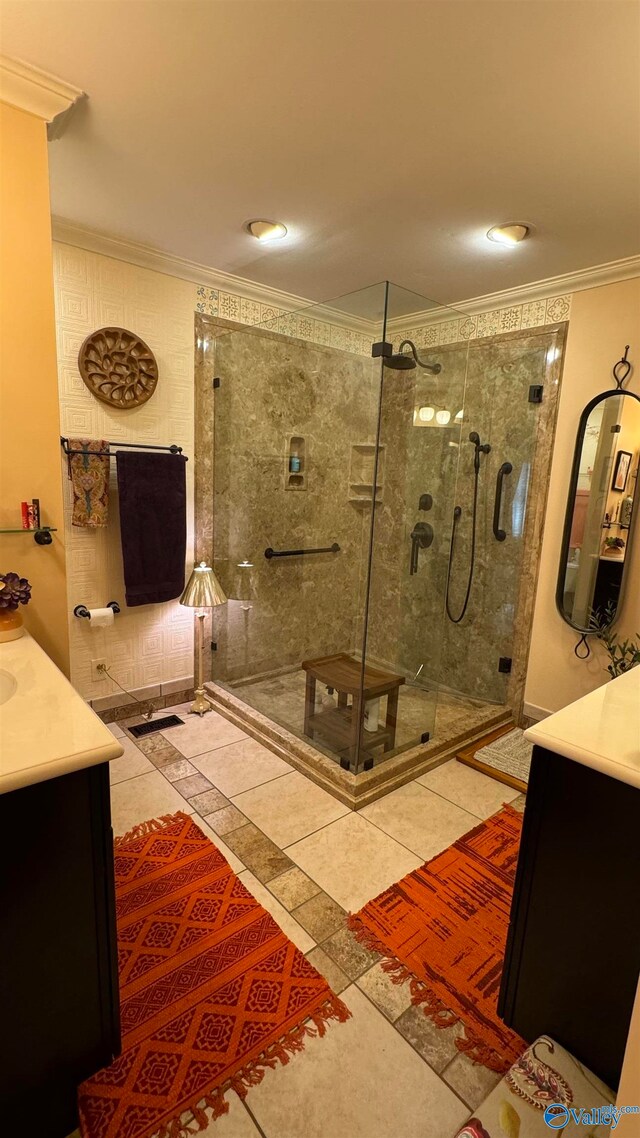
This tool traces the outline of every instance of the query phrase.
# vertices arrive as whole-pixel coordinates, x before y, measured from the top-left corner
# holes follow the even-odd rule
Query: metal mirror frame
[[[593,629],[576,624],[569,620],[564,609],[564,588],[566,577],[566,570],[582,451],[587,424],[592,410],[602,402],[614,396],[634,399],[640,403],[640,396],[621,387],[617,387],[605,391],[596,396],[585,406],[579,421],[569,485],[567,504],[561,545],[559,569],[556,590],[556,606],[560,616],[572,628],[585,636],[593,633]],[[626,560],[630,550],[637,502],[634,495],[633,507],[629,523],[627,547],[616,614],[611,623],[612,626],[618,618],[623,603],[627,570]]]

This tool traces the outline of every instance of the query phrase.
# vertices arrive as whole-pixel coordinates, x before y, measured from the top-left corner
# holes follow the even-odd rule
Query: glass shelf
[[[42,526],[40,527],[27,529],[23,528],[0,528],[0,534],[31,534],[38,545],[46,545],[51,544],[52,540],[51,534],[57,531],[57,527]]]

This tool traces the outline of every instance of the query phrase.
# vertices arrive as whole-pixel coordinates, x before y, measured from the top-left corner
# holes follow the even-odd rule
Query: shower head
[[[425,370],[435,375],[439,374],[442,371],[440,363],[430,364],[422,361],[418,356],[415,344],[411,340],[405,339],[399,346],[398,352],[388,357],[383,357],[384,366],[393,370],[405,370],[414,369],[418,363]],[[410,348],[411,355],[402,352],[406,345]]]

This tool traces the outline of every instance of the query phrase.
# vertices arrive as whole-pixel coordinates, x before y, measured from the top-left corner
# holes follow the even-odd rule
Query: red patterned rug
[[[359,940],[383,955],[382,965],[395,983],[411,982],[412,1003],[421,1006],[437,1026],[446,1027],[459,1023],[464,1029],[455,1044],[473,1060],[503,1074],[528,1045],[498,1018],[497,1006],[523,816],[509,805],[454,842],[451,846],[365,905],[359,913],[349,918],[349,925]]]
[[[84,1138],[180,1138],[207,1127],[209,1120],[229,1111],[224,1094],[231,1089],[244,1098],[248,1088],[260,1082],[266,1068],[288,1063],[290,1056],[304,1048],[305,1035],[325,1034],[327,1021],[349,1019],[349,1010],[231,870],[224,857],[183,812],[140,825],[116,842],[116,887],[122,1038],[121,1056],[79,1087],[80,1130]],[[195,1121],[184,1126],[180,1117],[190,1110]]]

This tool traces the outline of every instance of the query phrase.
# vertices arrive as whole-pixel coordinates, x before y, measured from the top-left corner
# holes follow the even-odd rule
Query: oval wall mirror
[[[558,610],[565,621],[582,634],[593,631],[596,626],[611,625],[616,618],[621,600],[637,491],[640,454],[640,396],[620,388],[604,392],[592,400],[585,408],[580,419],[573,462],[560,561],[556,598]]]

